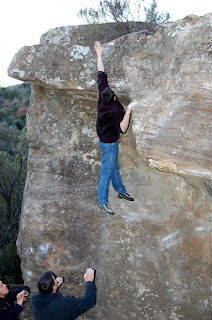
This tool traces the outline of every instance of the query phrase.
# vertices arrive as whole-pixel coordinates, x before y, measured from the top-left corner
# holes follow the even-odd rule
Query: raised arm
[[[69,297],[63,297],[64,309],[67,313],[67,315],[70,315],[70,319],[74,319],[76,318],[83,313],[93,307],[96,303],[96,287],[94,283],[94,270],[90,268],[88,268],[84,276],[85,282],[86,280],[86,287],[84,296],[79,298]]]
[[[95,52],[96,50],[97,60],[97,67],[98,71],[103,71],[104,73],[104,67],[102,59],[103,52],[104,50],[104,46],[101,45],[100,41],[96,41],[94,46]]]

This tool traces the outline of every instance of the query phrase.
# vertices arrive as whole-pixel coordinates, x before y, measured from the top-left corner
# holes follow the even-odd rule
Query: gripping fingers
[[[139,103],[137,102],[139,101],[135,100],[131,102],[128,106],[129,109],[131,109],[136,105]]]

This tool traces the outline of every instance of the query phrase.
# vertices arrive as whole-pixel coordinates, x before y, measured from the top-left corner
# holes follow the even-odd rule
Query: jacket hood
[[[57,296],[61,294],[57,292],[53,294],[43,294],[39,292],[36,292],[32,297],[32,302],[35,307],[39,307],[43,306],[47,304],[52,300],[56,298],[56,296]]]

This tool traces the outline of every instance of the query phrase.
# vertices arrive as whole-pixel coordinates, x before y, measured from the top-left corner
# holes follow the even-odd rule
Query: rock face
[[[97,270],[98,301],[96,307],[83,315],[81,319],[111,320],[148,319],[163,319],[207,320],[211,318],[210,272],[211,256],[212,168],[211,136],[212,72],[212,13],[202,17],[190,16],[176,22],[160,26],[153,32],[144,25],[142,30],[127,34],[117,30],[115,25],[97,26],[93,32],[89,26],[56,28],[43,35],[39,45],[22,48],[16,55],[10,65],[8,72],[10,76],[31,83],[33,88],[27,122],[30,151],[18,242],[18,249],[22,262],[24,281],[36,291],[36,283],[43,271],[51,269],[68,279],[62,289],[63,293],[79,296],[84,293],[83,274],[87,266],[94,266]],[[126,135],[121,137],[119,158],[123,180],[129,193],[134,196],[135,202],[129,203],[119,199],[111,187],[109,194],[110,203],[116,213],[113,218],[97,208],[96,195],[101,158],[95,126],[97,95],[96,70],[96,59],[92,44],[100,29],[103,35],[98,39],[105,42],[104,63],[111,87],[115,90],[125,107],[130,100],[137,98],[139,106],[134,109],[130,127]],[[108,26],[116,31],[115,38],[110,33],[104,32],[104,26],[108,31]]]

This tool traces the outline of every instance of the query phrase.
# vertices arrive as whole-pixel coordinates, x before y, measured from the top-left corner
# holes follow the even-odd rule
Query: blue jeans
[[[111,180],[113,188],[119,193],[125,193],[126,191],[125,187],[122,182],[119,169],[118,157],[118,153],[119,141],[117,141],[113,143],[104,143],[99,140],[99,146],[102,152],[102,160],[101,171],[99,181],[97,196],[98,201],[100,205],[106,204],[108,201],[108,189],[110,180]]]

